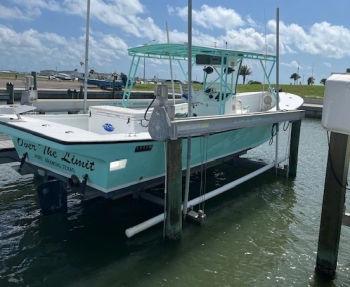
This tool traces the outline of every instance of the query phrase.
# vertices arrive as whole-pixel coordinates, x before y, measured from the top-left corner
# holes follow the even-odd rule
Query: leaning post
[[[291,134],[290,143],[289,156],[289,160],[288,177],[295,178],[297,173],[298,154],[300,137],[301,120],[297,120],[299,121],[293,121],[291,124]]]
[[[315,272],[329,279],[334,279],[337,265],[339,244],[344,208],[347,180],[350,152],[350,146],[349,135],[331,132],[330,138],[330,142],[324,192],[320,227],[316,265]]]

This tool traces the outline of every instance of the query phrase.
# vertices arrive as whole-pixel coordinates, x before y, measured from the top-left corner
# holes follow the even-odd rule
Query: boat
[[[129,107],[129,102],[140,60],[145,57],[177,63],[185,75],[182,65],[187,60],[188,48],[187,44],[164,43],[157,43],[131,48],[127,51],[132,59],[121,106],[92,106],[86,114],[39,115],[27,109],[14,106],[0,108],[0,132],[9,135],[12,139],[19,158],[37,169],[39,173],[46,173],[70,184],[78,182],[86,187],[86,191],[93,191],[99,196],[118,198],[126,195],[135,190],[140,190],[163,181],[165,173],[165,143],[153,140],[148,131],[148,123],[153,110],[151,105],[146,109],[137,109]],[[277,95],[269,79],[276,60],[275,56],[271,55],[200,46],[192,46],[192,62],[203,70],[203,82],[201,90],[192,92],[192,117],[198,117],[212,115],[246,114],[259,112],[276,111]],[[192,156],[191,167],[198,167],[207,163],[214,163],[218,160],[242,153],[271,140],[273,126],[271,124],[210,134],[205,137],[192,137]],[[254,60],[259,62],[265,75],[268,88],[264,91],[257,92],[237,93],[237,85],[240,67],[245,60]],[[296,95],[279,92],[279,110],[295,110],[302,105],[303,99]],[[188,107],[187,101],[188,95],[184,87],[183,98],[184,102],[175,105],[175,117],[186,118]],[[183,140],[183,169],[186,168],[186,159],[187,140]],[[205,159],[202,152],[204,143],[207,147]]]
[[[123,85],[122,81],[118,80],[116,81],[105,79],[88,79],[87,82],[88,85],[93,85],[98,87],[104,90],[109,89],[114,89],[118,91],[121,91],[123,87]]]

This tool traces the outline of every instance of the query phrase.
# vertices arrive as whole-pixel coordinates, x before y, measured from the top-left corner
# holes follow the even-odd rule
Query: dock
[[[305,111],[305,117],[308,118],[312,118],[321,119],[322,117],[323,105],[321,104],[305,103],[301,106],[300,110],[301,109]]]

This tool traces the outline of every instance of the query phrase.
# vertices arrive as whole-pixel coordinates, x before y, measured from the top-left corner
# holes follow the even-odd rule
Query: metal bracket
[[[27,151],[26,153],[24,153],[21,159],[19,169],[18,168],[19,172],[20,172],[24,164],[25,163],[28,156],[28,155]]]
[[[81,190],[80,190],[83,195],[85,194],[86,186],[87,186],[88,174],[85,174],[81,183]]]

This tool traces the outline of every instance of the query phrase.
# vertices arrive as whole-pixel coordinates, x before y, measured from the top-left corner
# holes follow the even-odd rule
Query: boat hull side
[[[3,131],[11,136],[17,152],[20,158],[27,152],[27,161],[33,165],[39,167],[68,178],[74,174],[81,179],[88,174],[88,185],[93,188],[106,193],[134,185],[164,176],[165,156],[165,143],[156,141],[137,141],[112,143],[64,145],[53,141],[44,140],[38,136],[7,126]],[[192,137],[192,159],[191,166],[196,166],[204,163],[205,157],[210,162],[258,146],[271,138],[271,125],[241,129],[209,135],[205,137]],[[187,139],[183,139],[182,165],[185,170],[186,164]],[[118,168],[112,168],[111,161],[116,164]]]

